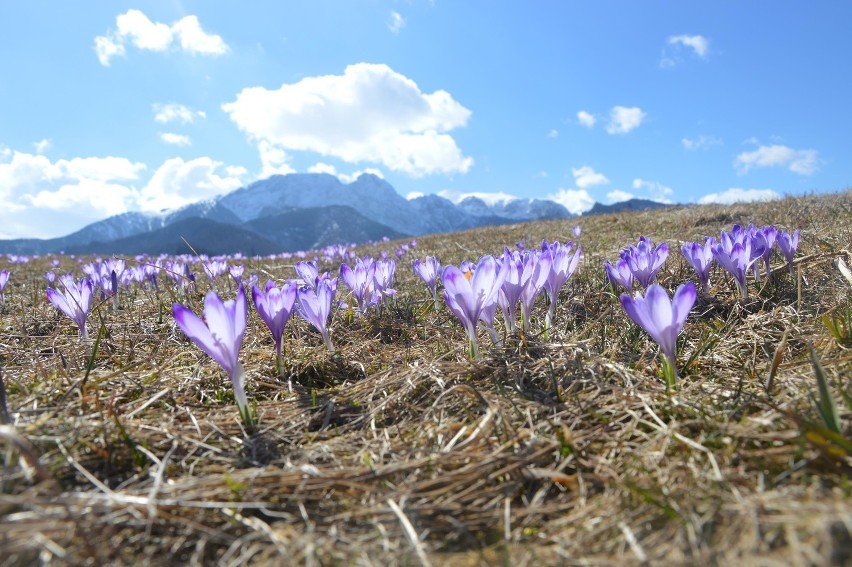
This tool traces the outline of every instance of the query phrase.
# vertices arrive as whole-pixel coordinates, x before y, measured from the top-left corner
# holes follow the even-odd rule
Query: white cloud
[[[296,83],[283,85],[277,90],[255,87],[243,89],[234,101],[221,106],[238,127],[260,146],[264,142],[285,151],[307,151],[338,158],[349,163],[368,162],[379,163],[392,170],[418,176],[435,173],[466,173],[473,164],[473,158],[463,156],[455,141],[447,132],[466,125],[471,113],[443,89],[427,94],[422,92],[414,81],[381,64],[358,63],[347,67],[342,75],[307,77]]]
[[[757,150],[741,153],[736,158],[734,164],[740,174],[744,174],[754,167],[784,167],[795,173],[803,175],[811,175],[817,171],[819,164],[817,151],[812,149],[797,150],[781,145],[772,145],[770,146],[760,146]]]
[[[610,121],[606,128],[608,134],[620,134],[627,133],[636,128],[641,124],[646,115],[639,107],[632,107],[614,106],[610,113]]]
[[[685,149],[690,150],[706,149],[714,145],[721,145],[723,140],[712,136],[699,135],[699,136],[692,138],[682,138],[681,143]]]
[[[179,122],[183,124],[193,123],[196,118],[205,119],[207,114],[203,111],[195,111],[184,105],[170,103],[172,104],[154,104],[152,107],[155,114],[154,120],[160,123]]]
[[[259,178],[266,178],[275,175],[285,175],[296,171],[290,164],[290,158],[283,148],[267,140],[260,140],[258,143],[258,150],[261,163],[261,170]]]
[[[548,134],[548,138],[553,139],[557,138],[559,135],[559,133],[557,129],[551,129]]]
[[[206,156],[186,162],[180,158],[166,159],[145,184],[139,177],[146,169],[145,164],[118,157],[82,157],[52,161],[45,156],[14,151],[10,161],[0,163],[0,200],[5,204],[0,209],[0,237],[30,237],[47,238],[66,235],[92,222],[131,210],[157,211],[163,208],[178,207],[201,199],[210,198],[242,186],[247,172],[244,167],[228,167],[221,173],[222,164]]]
[[[160,139],[165,143],[177,146],[179,147],[191,145],[191,140],[189,136],[168,132],[164,132],[159,134]]]
[[[676,46],[680,45],[690,48],[701,58],[706,58],[709,48],[709,40],[701,35],[677,35],[668,38],[668,44]]]
[[[242,175],[230,175],[226,167],[224,177],[217,172],[224,164],[206,156],[187,161],[177,157],[166,160],[154,173],[146,185],[139,191],[138,204],[143,211],[153,212],[169,208],[177,208],[200,200],[212,198],[243,186]]]
[[[651,200],[664,203],[669,203],[673,202],[667,197],[673,194],[673,190],[669,187],[655,181],[649,181],[638,178],[635,178],[632,182],[632,188],[635,190],[642,190],[646,191]]]
[[[609,179],[604,175],[595,171],[591,166],[583,166],[579,168],[572,168],[572,174],[575,180],[575,184],[581,189],[592,187],[596,185],[600,185],[609,183]]]
[[[595,201],[585,189],[564,189],[560,188],[557,192],[547,196],[547,198],[564,206],[567,210],[573,214],[581,214],[591,209],[594,205]]]
[[[413,200],[424,196],[426,195],[422,192],[414,191],[405,195],[406,200]]]
[[[37,154],[43,154],[51,147],[52,143],[50,139],[45,138],[33,144]]]
[[[363,170],[358,170],[350,174],[345,174],[337,171],[336,167],[333,165],[321,162],[319,162],[308,168],[308,173],[324,173],[332,175],[338,178],[343,183],[350,184],[359,178],[362,174],[366,173],[371,174],[383,179],[384,177],[380,170],[373,168],[366,168]]]
[[[406,24],[404,17],[399,13],[395,11],[391,11],[388,23],[388,27],[391,32],[395,34],[398,34]]]
[[[0,163],[0,200],[5,204],[0,210],[0,225],[6,237],[53,237],[66,234],[86,224],[127,210],[127,204],[133,200],[135,193],[132,183],[138,181],[139,175],[145,168],[144,164],[117,157],[91,157],[52,161],[42,155],[13,151],[10,162]]]
[[[193,15],[187,16],[170,25],[159,22],[153,22],[140,10],[132,9],[116,17],[116,29],[95,38],[95,50],[101,64],[108,67],[114,57],[126,55],[126,46],[129,42],[138,49],[159,52],[163,52],[173,47],[194,55],[222,55],[230,49],[219,35],[209,34],[202,29],[197,17]]]
[[[710,193],[700,198],[698,204],[708,204],[712,203],[721,204],[729,204],[740,202],[769,201],[779,199],[781,195],[775,191],[770,189],[755,189],[729,188],[728,190],[718,193]]]
[[[590,128],[594,126],[596,122],[596,117],[590,113],[580,109],[576,116],[580,124],[586,127]]]
[[[441,190],[436,194],[457,204],[469,197],[474,197],[481,200],[490,206],[509,203],[519,198],[513,195],[501,192],[462,192],[451,190]]]
[[[627,201],[636,197],[633,194],[625,191],[617,189],[607,193],[606,198],[607,204],[611,204],[626,201]]]

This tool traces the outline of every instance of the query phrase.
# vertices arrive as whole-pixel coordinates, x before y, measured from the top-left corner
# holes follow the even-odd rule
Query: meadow
[[[285,328],[279,377],[273,339],[251,302],[240,357],[254,425],[248,429],[237,408],[228,374],[184,335],[171,312],[175,301],[200,314],[205,294],[214,286],[224,299],[234,299],[236,284],[227,274],[212,281],[196,266],[196,285],[184,291],[163,274],[158,287],[133,285],[119,294],[118,309],[96,294],[85,345],[74,323],[46,300],[45,270],[81,272],[77,259],[55,256],[0,262],[10,272],[0,324],[0,359],[8,415],[0,429],[0,565],[99,564],[584,565],[806,565],[852,563],[852,286],[837,264],[852,265],[852,191],[751,204],[689,206],[485,228],[419,238],[415,246],[386,241],[353,248],[355,254],[397,258],[393,295],[378,309],[333,308],[329,326],[334,354],[308,322],[294,315]],[[696,276],[680,252],[680,245],[751,223],[801,231],[793,268],[777,253],[771,257],[771,276],[747,280],[747,299],[719,265],[712,267],[708,292],[699,293],[676,343],[679,381],[667,385],[659,347],[625,313],[603,267],[643,234],[671,251],[656,279],[669,292]],[[498,314],[499,348],[480,327],[478,359],[470,357],[465,330],[440,297],[437,303],[410,267],[412,260],[436,255],[445,266],[503,253],[504,246],[540,247],[542,240],[574,241],[584,252],[577,270],[560,290],[550,327],[545,330],[546,299],[537,298],[528,332],[507,333]],[[228,259],[264,281],[295,278],[294,257]],[[337,274],[341,261],[319,258],[320,270]],[[346,302],[348,290],[341,282],[336,298]]]

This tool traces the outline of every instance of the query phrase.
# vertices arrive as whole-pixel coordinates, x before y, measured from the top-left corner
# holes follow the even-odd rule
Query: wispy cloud
[[[755,150],[741,153],[735,159],[734,166],[740,174],[748,173],[752,168],[769,167],[784,167],[795,173],[802,175],[812,175],[818,170],[820,162],[817,151],[812,149],[798,150],[782,145],[761,146]]]
[[[548,133],[547,137],[551,139],[556,139],[559,135],[559,131],[556,129],[551,129]]]
[[[126,55],[126,47],[129,43],[138,49],[159,52],[163,52],[173,48],[194,55],[222,55],[230,49],[220,35],[207,33],[202,28],[196,15],[188,15],[170,25],[152,21],[140,10],[132,9],[116,17],[116,29],[95,38],[95,50],[101,64],[108,67],[114,57]]]
[[[388,23],[388,28],[391,32],[395,34],[399,34],[404,27],[406,23],[405,19],[399,12],[391,10]]]
[[[608,134],[622,134],[627,133],[639,127],[647,114],[638,107],[630,107],[616,106],[611,109],[610,116],[610,121],[606,128]]]
[[[712,146],[722,144],[722,140],[712,136],[701,135],[691,138],[687,138],[685,137],[680,140],[685,149],[690,150],[706,149]]]
[[[596,122],[596,117],[592,114],[584,110],[579,110],[576,115],[578,120],[581,125],[590,128],[594,126]]]
[[[37,154],[44,154],[52,145],[52,141],[46,138],[34,143],[33,145]]]
[[[184,124],[192,123],[197,119],[202,119],[207,117],[205,111],[195,111],[184,105],[171,103],[173,104],[154,104],[152,108],[155,114],[154,118],[156,122],[162,123],[177,122]]]
[[[164,132],[159,134],[160,139],[165,143],[181,147],[191,145],[191,140],[189,136],[168,132]]]
[[[649,198],[652,200],[663,203],[672,203],[671,199],[669,198],[673,193],[673,189],[656,181],[644,180],[640,178],[635,178],[632,182],[632,188],[635,190],[640,190],[645,191]]]
[[[724,192],[712,193],[708,194],[700,198],[698,204],[730,204],[738,202],[745,202],[768,201],[780,199],[782,195],[771,189],[756,189],[730,188]]]
[[[709,50],[709,40],[703,36],[699,35],[677,35],[668,37],[668,44],[674,46],[684,46],[690,48],[701,58],[706,58]]]
[[[607,193],[606,198],[607,204],[611,204],[626,201],[635,198],[635,195],[631,193],[621,190],[617,189]]]

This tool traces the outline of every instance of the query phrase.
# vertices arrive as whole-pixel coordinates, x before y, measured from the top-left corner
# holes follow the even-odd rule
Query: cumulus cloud
[[[781,195],[775,191],[770,189],[754,189],[730,188],[723,192],[707,194],[699,199],[698,204],[730,204],[740,202],[769,201],[779,199]]]
[[[583,110],[579,110],[576,116],[580,124],[586,127],[590,128],[594,126],[596,122],[596,117],[592,114]]]
[[[296,171],[290,164],[290,158],[282,147],[275,144],[267,140],[258,140],[258,150],[261,163],[261,167],[260,178],[266,178],[275,175],[285,175]]]
[[[567,210],[573,214],[581,214],[591,209],[594,205],[595,201],[585,189],[565,189],[561,188],[555,193],[549,194],[547,198],[564,206]]]
[[[735,167],[740,174],[748,173],[752,168],[767,167],[784,167],[795,173],[802,175],[810,175],[816,172],[819,166],[819,160],[817,151],[812,149],[798,150],[782,145],[761,146],[757,150],[744,152],[737,156],[734,163]]]
[[[606,198],[606,203],[611,204],[626,201],[635,198],[635,195],[631,193],[621,190],[617,189],[607,193]]]
[[[436,194],[442,197],[449,200],[454,203],[457,204],[469,197],[474,197],[481,200],[490,206],[506,204],[519,198],[517,196],[501,192],[462,192],[451,190],[441,190]]]
[[[132,200],[134,195],[133,184],[145,168],[144,164],[117,157],[94,157],[61,159],[54,162],[42,155],[13,151],[9,161],[0,163],[0,200],[5,204],[0,210],[0,223],[4,237],[53,237],[66,234],[90,222],[127,210],[127,202]]]
[[[611,109],[609,123],[606,128],[608,134],[622,134],[627,133],[640,126],[646,115],[639,107],[630,107],[616,106]]]
[[[412,200],[425,196],[424,192],[412,191],[405,195],[406,200]]]
[[[95,50],[101,64],[108,67],[114,57],[126,55],[126,45],[130,44],[141,50],[161,52],[171,49],[177,49],[195,55],[221,55],[227,52],[229,48],[222,38],[218,35],[208,33],[203,30],[198,19],[195,15],[186,16],[170,25],[151,21],[141,10],[131,9],[116,17],[116,29],[95,38]]]
[[[147,170],[145,164],[120,157],[81,157],[53,161],[42,155],[13,151],[8,161],[0,162],[0,199],[4,204],[0,211],[0,238],[29,237],[50,238],[68,234],[90,223],[131,210],[157,211],[164,208],[178,207],[201,199],[210,198],[242,186],[247,173],[244,167],[223,168],[221,163],[205,157],[187,161],[177,158],[166,160],[145,183],[140,176]]]
[[[609,179],[604,175],[595,171],[591,166],[584,166],[577,168],[572,168],[572,174],[574,177],[576,186],[582,189],[609,183]]]
[[[189,136],[168,132],[164,132],[159,134],[160,139],[165,143],[181,147],[191,145],[191,140]]]
[[[154,104],[152,107],[155,114],[154,119],[156,122],[163,123],[178,122],[182,124],[188,124],[192,123],[197,119],[202,119],[206,118],[206,112],[193,110],[184,105],[171,103],[172,104]]]
[[[670,36],[667,43],[672,46],[683,46],[692,49],[696,55],[702,58],[706,58],[709,48],[709,40],[701,35],[678,35],[674,36]]]
[[[391,11],[388,22],[388,27],[391,32],[395,34],[398,34],[406,24],[404,17],[399,13],[395,11]]]
[[[176,157],[167,160],[156,170],[147,183],[139,192],[137,200],[140,210],[154,212],[164,209],[180,207],[204,199],[209,199],[236,189],[243,185],[242,175],[231,175],[227,168],[223,168],[223,163],[208,157],[200,157],[185,162],[182,158]],[[244,168],[239,168],[238,172],[244,175]],[[220,175],[219,169],[225,169],[224,175]]]
[[[721,139],[710,136],[700,135],[693,138],[682,138],[681,142],[684,148],[688,150],[706,149],[715,145],[721,145],[722,143]]]
[[[655,181],[650,181],[639,178],[635,178],[632,182],[632,188],[635,190],[645,190],[651,200],[664,203],[669,203],[673,202],[667,197],[673,194],[673,190],[669,187]]]
[[[284,151],[306,151],[337,158],[349,163],[372,162],[416,177],[436,173],[466,173],[473,164],[473,158],[465,157],[448,131],[467,125],[471,112],[444,90],[423,93],[414,81],[381,64],[358,63],[347,67],[343,74],[309,77],[273,90],[259,87],[243,88],[234,101],[221,106],[236,125],[258,144],[259,152],[263,143]]]

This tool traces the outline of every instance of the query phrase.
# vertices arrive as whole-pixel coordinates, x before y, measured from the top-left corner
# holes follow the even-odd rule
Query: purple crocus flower
[[[426,284],[433,298],[437,306],[437,279],[441,269],[441,263],[437,257],[427,256],[425,260],[415,259],[412,263],[412,267],[415,272]]]
[[[725,251],[725,243],[717,243],[712,248],[713,256],[720,265],[732,275],[743,299],[747,299],[748,295],[746,280],[747,273],[752,263],[758,258],[753,258],[751,254],[751,240],[745,239],[741,242],[734,243],[730,251]]]
[[[88,313],[91,308],[94,286],[90,278],[82,278],[79,282],[75,282],[73,275],[60,276],[60,282],[65,291],[61,291],[53,288],[47,288],[47,298],[53,305],[73,320],[78,327],[84,343],[88,343],[88,335],[86,327],[86,321]]]
[[[799,231],[797,228],[791,236],[787,231],[782,230],[777,236],[776,243],[787,261],[789,266],[791,275],[794,274],[793,260],[799,243]]]
[[[375,289],[375,278],[377,263],[367,256],[363,259],[357,258],[354,269],[349,267],[347,263],[342,263],[340,267],[340,275],[342,280],[350,289],[360,312],[365,313],[373,303],[375,298],[373,296]]]
[[[319,275],[317,265],[317,263],[313,261],[300,261],[295,264],[295,270],[305,285],[307,285],[313,289],[316,289],[316,285],[319,279]]]
[[[474,358],[479,358],[479,350],[476,338],[476,327],[484,309],[496,303],[499,290],[506,276],[506,270],[491,256],[485,256],[476,264],[476,270],[463,272],[458,268],[451,265],[444,268],[442,272],[442,280],[444,284],[444,298],[451,311],[457,316],[464,327],[469,339],[472,354]]]
[[[643,236],[640,236],[638,245],[631,245],[621,253],[621,257],[626,260],[629,267],[635,279],[643,288],[647,288],[650,284],[654,282],[656,275],[664,263],[668,255],[668,247],[666,243],[661,243],[657,247],[653,247],[652,241]]]
[[[245,270],[245,265],[234,265],[229,268],[229,274],[239,286],[242,282],[242,278],[244,274]]]
[[[189,338],[204,352],[216,361],[228,374],[233,385],[235,400],[242,418],[249,430],[254,427],[244,388],[245,372],[238,359],[246,328],[247,307],[244,289],[240,285],[235,300],[224,301],[213,291],[208,292],[204,300],[203,319],[199,317],[188,308],[180,303],[174,303],[172,310],[176,322],[183,332]]]
[[[396,290],[392,288],[395,272],[396,262],[389,258],[376,261],[375,264],[376,266],[374,280],[376,293],[379,294],[378,301],[381,301],[382,298],[392,296],[396,294]]]
[[[3,306],[5,303],[5,298],[4,291],[6,286],[9,279],[10,273],[9,271],[4,269],[4,270],[0,271],[0,306]]]
[[[630,292],[633,286],[634,278],[626,259],[620,258],[613,267],[609,260],[605,260],[604,264],[607,276],[613,288],[615,292],[620,285],[626,291]]]
[[[518,251],[512,252],[505,246],[504,254],[502,259],[506,276],[498,294],[497,302],[502,312],[507,331],[513,334],[516,330],[517,308],[524,286],[526,282],[522,279],[524,274],[524,260]]]
[[[694,269],[701,285],[703,293],[708,293],[709,289],[709,271],[714,259],[713,252],[713,248],[717,243],[715,237],[705,237],[705,243],[702,245],[695,242],[689,242],[684,244],[681,248],[682,254],[687,261]]]
[[[573,247],[573,241],[562,245],[558,241],[549,246],[545,240],[542,244],[541,255],[547,255],[550,259],[550,265],[544,285],[544,289],[548,295],[550,303],[548,312],[545,321],[545,328],[550,329],[555,311],[559,290],[574,273],[582,256],[582,251],[579,246],[572,256],[570,253]]]
[[[276,287],[273,281],[269,280],[262,292],[256,285],[252,287],[252,296],[255,307],[260,317],[264,321],[271,333],[275,344],[276,363],[279,373],[283,378],[282,352],[283,334],[286,324],[290,317],[297,294],[297,286],[288,281],[280,289]]]
[[[776,227],[769,225],[771,226],[766,226],[760,229],[765,246],[762,256],[764,263],[766,276],[769,277],[771,270],[770,265],[772,253],[778,234]]]
[[[524,264],[521,280],[523,284],[519,300],[521,309],[522,331],[527,334],[530,330],[530,317],[533,306],[538,296],[544,291],[544,287],[551,269],[550,265],[552,260],[551,256],[547,254],[539,254],[534,250],[523,252]]]
[[[621,294],[620,299],[623,308],[635,323],[648,333],[653,340],[659,345],[663,354],[670,362],[674,371],[674,378],[677,379],[676,353],[676,340],[696,299],[696,290],[693,282],[688,282],[679,286],[672,299],[661,285],[655,283],[649,286],[644,296],[639,291],[632,297],[626,293]]]
[[[328,325],[328,319],[333,301],[336,293],[337,279],[319,279],[315,288],[308,286],[303,286],[298,289],[297,298],[298,298],[297,311],[301,316],[319,331],[328,350],[333,354],[335,351],[330,339]]]

